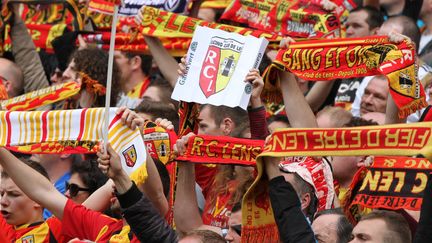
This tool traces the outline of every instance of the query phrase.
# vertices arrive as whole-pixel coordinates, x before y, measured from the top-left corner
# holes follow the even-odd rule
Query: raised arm
[[[279,71],[280,82],[280,86],[282,90],[282,93],[285,106],[285,110],[287,114],[288,119],[292,127],[303,127],[310,128],[317,127],[317,124],[315,116],[300,89],[297,84],[294,74],[287,72]]]
[[[39,89],[44,88],[49,86],[49,83],[44,71],[41,60],[36,50],[36,48],[30,35],[26,27],[19,14],[19,4],[12,4],[12,6],[14,13],[13,23],[11,28],[12,50],[15,60],[16,64],[20,67],[22,71],[24,76],[24,80],[23,87],[25,93]]]
[[[176,83],[178,78],[178,74],[176,70],[178,69],[178,63],[165,48],[162,43],[159,39],[155,37],[145,36],[144,38],[155,61],[164,78],[170,83],[173,88]]]
[[[269,195],[275,219],[279,232],[281,238],[281,242],[298,242],[305,243],[316,242],[313,231],[302,211],[299,199],[295,190],[291,184],[285,180],[285,179],[281,174],[278,165],[281,159],[274,157],[265,157],[264,161],[266,172],[269,178]]]
[[[52,212],[57,218],[62,219],[63,215],[63,211],[67,201],[66,197],[56,190],[53,184],[42,175],[25,164],[4,148],[0,148],[0,163],[3,168],[20,189],[30,198]]]
[[[280,79],[280,85],[286,112],[289,121],[291,126],[294,127],[313,128],[317,126],[316,118],[311,108],[307,102],[298,85],[295,75],[289,72],[279,71],[278,75]],[[284,46],[288,47],[290,43],[294,42],[294,40],[288,37],[283,39],[280,46]]]
[[[315,83],[307,94],[306,96],[306,100],[309,105],[314,112],[317,112],[319,109],[324,103],[331,91],[335,82],[335,80],[331,80],[333,81],[325,81],[315,82]]]
[[[107,174],[114,182],[117,193],[117,197],[121,206],[123,215],[134,233],[141,242],[177,242],[177,235],[166,222],[153,206],[151,201],[146,196],[146,195],[140,192],[137,187],[131,180],[127,174],[122,168],[119,155],[114,151],[110,144],[107,144],[107,153],[98,153],[99,168]]]
[[[174,205],[174,217],[176,224],[178,230],[184,233],[203,226],[203,222],[201,216],[199,212],[195,188],[195,169],[194,164],[189,163],[185,162],[178,162],[178,175],[177,180],[176,199]],[[178,154],[183,154],[185,148],[189,137],[195,135],[191,133],[176,141],[175,150]]]
[[[163,187],[162,182],[155,164],[151,156],[147,153],[146,166],[148,174],[148,178],[146,180],[142,185],[138,185],[147,196],[156,208],[159,210],[160,214],[164,216],[168,210],[168,202],[163,192]],[[137,126],[139,127],[141,132],[143,130],[144,120],[143,118],[133,111],[128,109],[125,107],[121,107],[117,112],[118,114],[122,113],[121,119],[125,124],[133,129]],[[173,129],[172,123],[165,122],[168,120],[159,120],[159,123],[166,124],[167,128]]]

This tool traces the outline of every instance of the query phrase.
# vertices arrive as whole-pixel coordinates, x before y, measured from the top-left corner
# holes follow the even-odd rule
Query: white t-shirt
[[[432,40],[432,34],[430,35],[422,35],[420,41],[419,46],[418,53],[421,53],[426,45]]]

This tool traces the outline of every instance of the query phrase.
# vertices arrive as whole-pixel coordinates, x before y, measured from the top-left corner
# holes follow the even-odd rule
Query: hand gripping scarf
[[[10,99],[4,100],[0,102],[1,107],[9,111],[30,111],[42,106],[48,105],[68,98],[77,94],[80,90],[80,86],[76,82],[72,81],[61,84],[52,86],[34,91]]]
[[[276,59],[264,75],[266,83],[263,95],[265,99],[279,103],[281,97],[271,69],[275,67],[280,70],[285,70],[293,73],[299,77],[307,80],[316,81],[320,81],[377,75],[385,75],[389,83],[390,93],[399,109],[399,117],[406,117],[417,110],[426,106],[424,91],[422,86],[417,77],[417,69],[415,49],[413,44],[405,40],[397,45],[389,42],[387,37],[369,37],[367,38],[360,38],[325,40],[309,41],[292,43],[288,49],[283,49],[278,52]]]
[[[196,134],[198,131],[198,127],[199,123],[198,119],[199,113],[199,104],[190,102],[191,103],[180,101],[178,110],[179,120],[179,126],[178,137],[180,138],[192,132]],[[173,216],[174,208],[175,194],[176,190],[178,169],[177,166],[177,162],[173,162],[169,170],[170,180],[170,186],[169,207],[169,211],[166,216],[168,223],[172,226],[174,226],[174,214]]]
[[[274,32],[293,37],[306,38],[334,38],[344,36],[342,24],[351,10],[355,7],[355,3],[349,0],[332,0],[338,6],[335,11],[327,11],[323,9],[322,0],[265,0],[261,1],[247,0],[233,0],[222,15],[221,19],[229,20],[248,25],[249,27],[270,32]]]
[[[144,127],[143,134],[143,139],[149,154],[152,158],[157,159],[164,164],[166,164],[171,161],[174,153],[173,147],[177,140],[177,134],[172,130],[168,130],[150,121],[147,121]]]
[[[278,130],[273,133],[264,148],[264,150],[257,158],[256,164],[258,173],[256,179],[243,198],[242,207],[242,242],[279,242],[278,234],[273,235],[277,230],[274,220],[273,212],[267,194],[266,180],[261,180],[264,172],[263,165],[263,157],[309,156],[348,156],[371,155],[404,155],[408,156],[421,154],[430,158],[432,157],[432,141],[431,137],[432,127],[432,123],[428,122],[423,123],[360,127],[350,128],[327,129],[315,128],[295,128]]]
[[[96,153],[99,148],[99,144],[103,137],[104,120],[104,108],[94,108],[90,109],[51,111],[18,112],[0,111],[0,145],[14,151],[25,153]],[[147,175],[145,163],[146,159],[146,150],[139,129],[132,130],[124,125],[121,121],[121,115],[115,115],[117,109],[111,108],[109,112],[109,123],[108,140],[119,155],[121,159],[123,167],[130,175],[133,180],[137,183],[143,183]]]
[[[400,157],[375,157],[372,166],[360,169],[355,175],[343,204],[345,213],[353,223],[357,223],[361,216],[360,213],[364,208],[385,209],[393,210],[404,209],[419,211],[423,200],[423,192],[427,184],[428,176],[432,170],[430,162],[424,158]]]

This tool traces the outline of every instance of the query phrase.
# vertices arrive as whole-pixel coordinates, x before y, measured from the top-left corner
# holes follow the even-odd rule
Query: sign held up
[[[187,75],[178,79],[176,86],[172,95],[172,99],[203,104],[224,105],[231,107],[239,106],[245,110],[247,106],[250,98],[252,88],[251,84],[244,81],[250,69],[254,68],[258,68],[268,43],[267,39],[248,36],[243,36],[205,27],[197,27],[187,56]]]

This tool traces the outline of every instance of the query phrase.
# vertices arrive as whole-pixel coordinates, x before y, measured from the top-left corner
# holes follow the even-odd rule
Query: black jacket
[[[168,224],[163,217],[161,217],[148,198],[139,190],[134,183],[133,186],[125,193],[117,196],[122,209],[122,214],[130,226],[132,231],[141,242],[156,243],[161,243],[168,242],[166,243],[178,242],[178,238],[176,233]]]
[[[281,241],[285,243],[313,243],[317,242],[314,236],[314,234],[309,223],[301,210],[301,206],[296,192],[290,183],[285,181],[284,176],[278,176],[269,181],[269,195],[276,223],[277,224]]]

